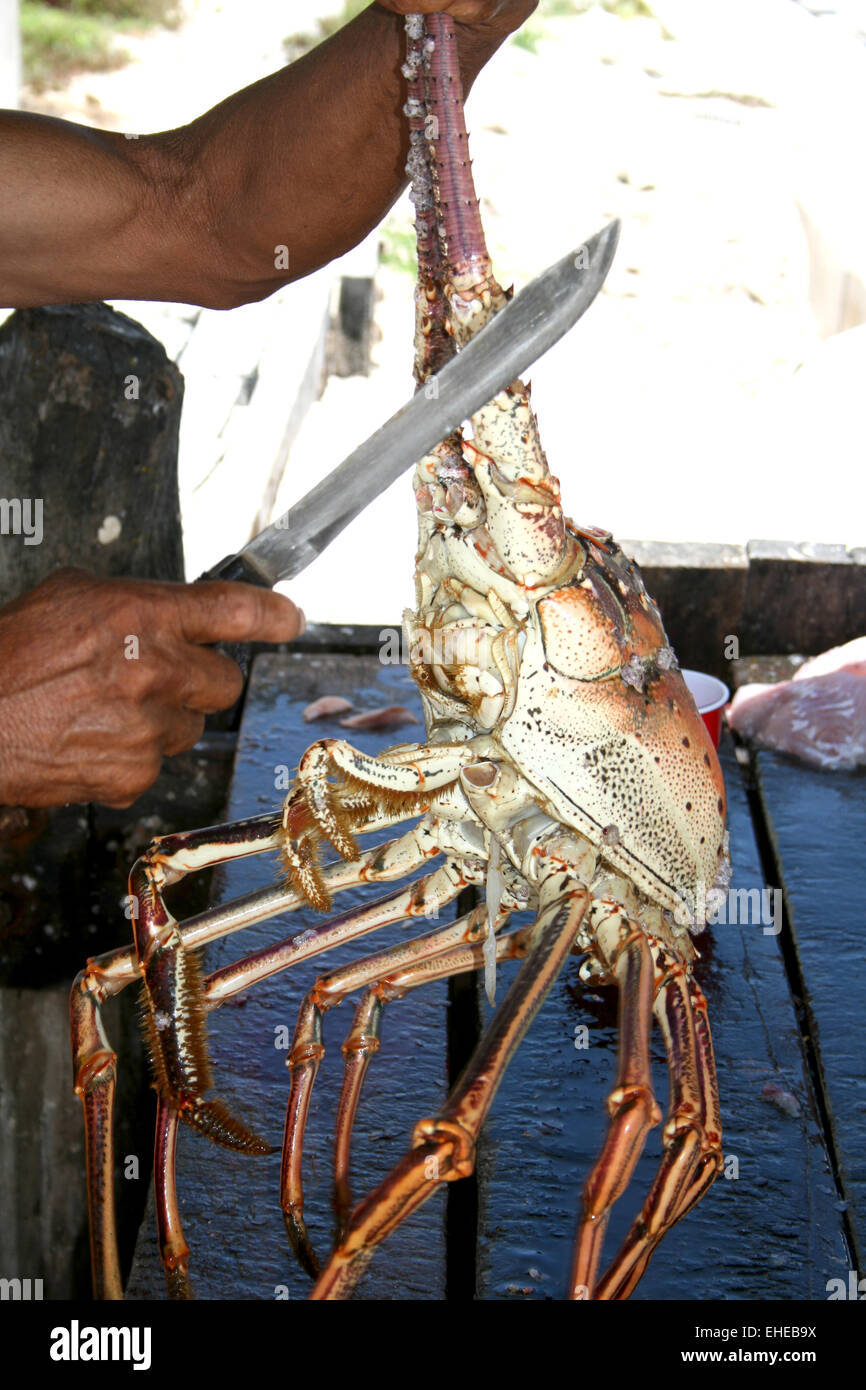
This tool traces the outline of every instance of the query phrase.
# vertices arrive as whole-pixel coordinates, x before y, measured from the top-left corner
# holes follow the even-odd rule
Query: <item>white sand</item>
[[[656,0],[656,19],[622,20],[604,12],[544,20],[537,54],[508,43],[479,78],[467,108],[476,177],[497,272],[519,286],[615,215],[624,223],[620,249],[605,292],[580,325],[532,373],[543,438],[570,514],[632,538],[742,542],[754,537],[864,544],[862,388],[866,333],[855,332],[824,346],[809,301],[809,259],[796,200],[806,199],[854,274],[862,270],[864,231],[862,136],[866,51],[841,24],[817,19],[787,0]],[[75,80],[66,96],[40,98],[38,108],[140,132],[177,124],[280,62],[279,40],[328,4],[293,5],[292,13],[259,0],[207,1],[185,31],[141,39],[134,68]],[[411,393],[411,280],[383,268],[375,369],[369,379],[331,380],[296,441],[278,503],[280,510],[328,471]],[[413,509],[408,477],[389,490],[292,588],[312,618],[336,621],[395,620],[412,597]]]

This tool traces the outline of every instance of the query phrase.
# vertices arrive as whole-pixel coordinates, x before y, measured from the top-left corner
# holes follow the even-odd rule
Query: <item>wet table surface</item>
[[[864,1233],[866,1082],[860,1021],[866,1012],[866,985],[855,884],[866,830],[866,777],[816,774],[780,756],[759,754],[745,776],[727,736],[720,752],[727,785],[734,879],[724,918],[701,937],[698,977],[708,999],[723,1107],[725,1170],[701,1203],[665,1237],[634,1299],[824,1300],[834,1279],[846,1281]],[[582,1182],[599,1150],[617,1058],[613,992],[582,985],[576,956],[567,964],[510,1066],[479,1142],[476,1178],[446,1186],[384,1241],[355,1292],[359,1299],[560,1299],[566,1288]],[[211,1299],[303,1299],[311,1284],[289,1249],[279,1205],[279,1155],[254,1159],[219,1149],[182,1127],[178,1160],[180,1202],[196,1297]],[[414,1123],[440,1106],[466,1039],[466,1020],[490,1015],[477,976],[459,985],[440,983],[415,990],[384,1010],[381,1046],[365,1081],[353,1144],[352,1190],[358,1198],[380,1181],[405,1151]],[[345,695],[360,709],[395,703],[421,710],[406,668],[369,655],[297,654],[260,656],[254,666],[237,751],[229,819],[278,807],[286,779],[314,737],[343,735],[334,722],[304,724],[301,710],[320,694]],[[416,923],[391,927],[270,979],[212,1014],[209,1021],[217,1091],[275,1145],[280,1143],[288,1089],[284,1038],[292,1033],[299,1005],[319,974],[420,930]],[[343,1068],[340,1045],[352,1021],[354,999],[325,1015],[325,1054],[313,1094],[305,1151],[306,1215],[312,1240],[323,1257],[332,1241],[332,1133]],[[206,948],[208,971],[307,928],[318,919],[311,911],[260,924]],[[652,1131],[631,1188],[615,1210],[605,1250],[612,1255],[651,1182],[662,1151],[659,1128]],[[151,1201],[140,1234],[127,1296],[164,1298]],[[270,854],[238,862],[215,878],[214,901],[223,901],[275,880],[279,868]],[[353,745],[372,753],[422,732],[411,724],[397,732],[348,732]],[[657,1034],[653,1047],[656,1095],[666,1097],[664,1054]],[[384,893],[374,888],[339,896],[339,910]],[[500,996],[518,966],[500,966]]]

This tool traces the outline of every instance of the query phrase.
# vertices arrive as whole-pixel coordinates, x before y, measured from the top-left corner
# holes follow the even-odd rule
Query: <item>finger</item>
[[[252,642],[279,643],[293,640],[304,630],[305,622],[302,612],[292,601],[283,595],[248,584],[222,581],[209,581],[183,586],[159,586],[173,607],[178,629],[185,640],[195,643],[226,642]]]
[[[480,23],[492,17],[499,8],[499,0],[379,0],[382,7],[400,15],[412,13],[433,14],[445,11],[460,22],[471,23]]]
[[[229,708],[239,699],[243,689],[243,674],[237,664],[224,654],[204,647],[187,645],[182,650],[182,656],[178,671],[179,680],[166,695],[172,694],[178,707],[206,714]]]
[[[150,727],[139,751],[135,755],[118,756],[114,764],[95,777],[93,785],[82,799],[93,800],[116,809],[128,807],[156,782],[162,769],[162,759],[192,748],[200,739],[205,727],[204,714],[184,709],[170,709],[154,705],[140,712],[140,717],[147,720]]]
[[[104,777],[96,779],[81,800],[92,801],[116,809],[124,809],[130,806],[158,780],[162,766],[162,757],[158,750],[154,750],[148,754],[143,753],[135,757],[119,761]]]
[[[162,752],[164,756],[170,756],[193,747],[201,737],[205,727],[205,715],[189,710],[176,711],[162,740]]]
[[[404,15],[408,13],[434,13],[448,8],[449,0],[417,0],[417,4],[414,0],[379,0],[380,7],[400,15]]]

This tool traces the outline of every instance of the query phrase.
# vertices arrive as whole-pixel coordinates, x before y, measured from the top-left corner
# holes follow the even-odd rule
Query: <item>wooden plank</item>
[[[784,888],[792,937],[806,989],[804,1003],[810,1017],[811,1040],[820,1068],[840,1166],[840,1176],[861,1251],[866,1247],[866,1054],[862,1031],[866,1008],[866,972],[864,968],[863,915],[860,892],[866,836],[866,780],[861,772],[821,772],[776,752],[758,749],[754,753],[758,787]]]
[[[812,1103],[778,942],[762,926],[719,925],[700,938],[699,979],[707,995],[717,1057],[725,1129],[724,1154],[738,1159],[739,1178],[727,1181],[721,1176],[704,1200],[665,1239],[634,1296],[638,1299],[823,1299],[828,1278],[846,1275],[848,1264],[828,1161]],[[496,1099],[482,1143],[478,1164],[481,1216],[477,1293],[484,1298],[562,1298],[566,1287],[581,1186],[603,1142],[607,1095],[616,1071],[616,1029],[612,991],[594,992],[580,984],[577,958],[564,971],[525,1040]],[[721,752],[729,798],[735,888],[764,888],[763,879],[739,772],[729,743]],[[605,1251],[614,1253],[654,1175],[660,1151],[659,1130],[652,1132],[631,1189],[615,1210]],[[768,1081],[797,1096],[802,1113],[794,1118],[768,1103],[761,1093]],[[655,1094],[666,1103],[664,1055],[656,1038],[654,1053]],[[575,1026],[589,1027],[589,1048],[575,1049]]]
[[[220,1299],[273,1299],[283,1287],[291,1298],[305,1298],[310,1284],[290,1253],[279,1206],[279,1157],[248,1158],[219,1149],[186,1130],[181,1133],[178,1172],[184,1227],[193,1254],[191,1272],[197,1297]],[[382,666],[377,659],[292,653],[260,656],[254,665],[238,746],[228,818],[254,814],[280,804],[280,793],[274,790],[275,768],[294,769],[303,751],[315,738],[339,733],[335,723],[304,724],[300,713],[309,701],[322,694],[344,694],[360,709],[383,704],[408,704],[420,714],[420,702],[404,666]],[[353,1188],[358,1199],[377,1183],[405,1151],[415,1120],[435,1112],[446,1091],[446,984],[416,990],[385,1010],[381,1050],[368,1075],[355,1134]],[[274,1143],[280,1143],[288,1088],[285,1051],[275,1049],[275,1027],[286,1024],[292,1032],[302,998],[319,974],[401,938],[407,929],[399,925],[269,980],[211,1016],[210,1029],[218,1092]],[[445,1290],[445,1201],[442,1193],[393,1234],[366,1273],[358,1298],[442,1298]],[[342,1073],[340,1045],[351,1023],[354,1000],[325,1017],[326,1052],[314,1093],[305,1154],[307,1217],[319,1253],[326,1254],[331,1241],[332,1133]],[[210,970],[312,924],[317,914],[307,912],[261,925],[208,947],[205,964]],[[156,1248],[152,1201],[141,1231],[127,1294],[141,1298],[163,1298],[164,1286]],[[242,861],[219,878],[214,899],[220,902],[275,879],[275,865],[271,856]],[[352,732],[353,744],[373,753],[422,731],[410,725],[391,734]],[[339,910],[383,894],[380,889],[340,895]],[[407,928],[418,935],[420,923]]]
[[[720,925],[702,940],[701,982],[707,992],[716,1043],[725,1122],[725,1153],[740,1165],[737,1180],[720,1180],[698,1208],[667,1237],[637,1293],[636,1298],[823,1299],[829,1278],[845,1277],[849,1266],[837,1197],[810,1090],[777,939],[757,925]],[[577,980],[577,960],[564,972],[503,1082],[479,1149],[480,1213],[476,1286],[480,1298],[561,1298],[566,1285],[580,1185],[598,1150],[617,1051],[611,999],[587,990]],[[278,1159],[238,1159],[184,1132],[179,1166],[183,1209],[198,1297],[273,1298],[279,1285],[301,1298],[309,1287],[288,1254],[277,1201]],[[307,699],[324,692],[410,703],[414,694],[404,668],[381,668],[374,659],[296,654],[258,659],[239,746],[231,814],[248,814],[271,803],[274,766],[293,765],[316,726],[300,726],[300,711]],[[434,1110],[445,1091],[445,986],[413,993],[386,1013],[382,1051],[369,1077],[358,1128],[356,1194],[368,1189],[400,1155],[415,1119]],[[279,1135],[287,1089],[282,1056],[273,1049],[273,1026],[292,1023],[303,992],[319,972],[312,961],[292,980],[282,976],[250,992],[242,1009],[224,1008],[211,1020],[220,1092],[269,1134]],[[438,1196],[388,1239],[358,1289],[360,1298],[443,1298],[446,1272],[445,1201]],[[325,1027],[329,1051],[317,1084],[307,1151],[310,1225],[320,1245],[330,1229],[330,1137],[338,1085],[338,1043],[349,1019],[345,1009]],[[729,792],[735,888],[764,888],[739,770],[729,746],[722,751]],[[142,1230],[129,1293],[139,1297],[163,1296],[151,1212]],[[614,1249],[654,1174],[659,1152],[658,1130],[612,1225],[609,1247]],[[218,943],[209,953],[209,969],[288,931],[286,922],[249,930],[235,942]],[[236,865],[230,880],[233,895],[268,879],[268,865]],[[797,1097],[802,1112],[794,1117],[768,1103],[762,1092],[768,1081]],[[575,1024],[589,1024],[591,1045],[585,1052],[574,1048]],[[656,1045],[657,1089],[665,1096],[664,1062]],[[327,965],[358,956],[358,947],[328,957]],[[362,745],[376,752],[383,736],[370,734]],[[456,1233],[464,1254],[471,1232]],[[503,993],[511,968],[502,970]]]

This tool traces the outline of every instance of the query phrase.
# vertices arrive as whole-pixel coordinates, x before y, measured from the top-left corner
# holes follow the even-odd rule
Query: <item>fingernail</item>
[[[299,624],[297,636],[302,636],[306,629],[306,618],[302,609],[297,608]]]

